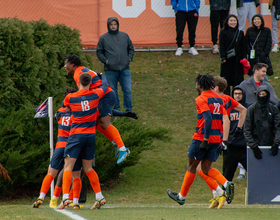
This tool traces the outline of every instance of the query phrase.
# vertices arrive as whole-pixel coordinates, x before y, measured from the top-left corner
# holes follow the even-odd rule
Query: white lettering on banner
[[[166,6],[165,4],[165,0],[152,0],[151,3],[151,9],[160,17],[175,17],[175,14],[173,10],[171,5]]]
[[[114,11],[124,18],[137,18],[146,8],[146,0],[132,0],[132,6],[126,6],[127,0],[112,0],[112,6]]]
[[[146,0],[132,0],[132,6],[127,6],[127,0],[112,0],[112,4],[113,10],[117,13],[123,18],[137,18],[140,14],[146,10]],[[165,5],[165,0],[151,0],[151,9],[160,17],[175,17],[175,14],[173,10],[171,5]],[[210,15],[210,7],[209,5],[205,5],[205,1],[202,0],[200,4],[199,16],[202,17],[209,17]],[[261,3],[260,6],[260,11],[262,15],[270,15],[271,13],[269,9],[268,8],[268,3]],[[236,0],[232,0],[231,2],[230,13],[233,14],[237,15],[236,2]]]

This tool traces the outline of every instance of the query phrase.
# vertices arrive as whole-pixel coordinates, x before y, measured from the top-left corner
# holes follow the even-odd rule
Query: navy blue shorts
[[[219,147],[220,144],[218,143],[209,143],[208,145],[208,149],[207,149],[203,151],[200,150],[199,147],[202,142],[198,140],[192,139],[192,141],[189,148],[188,155],[189,158],[193,158],[197,160],[201,160],[206,159],[212,161],[216,161],[219,155],[221,150]]]
[[[111,91],[103,96],[99,101],[98,107],[100,115],[99,116],[100,118],[104,117],[108,115],[112,116],[112,107],[114,106],[115,102],[116,96],[114,91]]]
[[[75,135],[70,135],[68,139],[67,144],[65,148],[64,157],[69,156],[69,157],[78,159],[80,155],[81,159],[91,160],[94,158],[95,154],[95,134],[77,134]]]
[[[54,152],[52,157],[50,163],[51,168],[58,170],[62,170],[64,165],[64,152],[65,148],[56,148]],[[73,171],[77,171],[81,170],[82,166],[82,162],[81,158],[78,158],[74,166]]]

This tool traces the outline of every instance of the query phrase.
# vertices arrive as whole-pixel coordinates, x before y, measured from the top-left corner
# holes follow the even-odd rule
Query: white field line
[[[78,215],[64,209],[61,210],[57,209],[53,209],[56,211],[68,216],[69,217],[76,220],[86,220],[86,219]]]

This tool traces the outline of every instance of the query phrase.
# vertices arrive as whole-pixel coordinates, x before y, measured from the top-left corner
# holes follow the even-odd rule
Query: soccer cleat
[[[57,208],[57,203],[58,199],[56,198],[52,198],[50,201],[49,207],[52,208]]]
[[[216,199],[212,199],[208,201],[211,202],[211,205],[207,208],[212,209],[218,207],[219,204],[217,200],[216,201],[217,197]]]
[[[189,53],[193,55],[198,55],[198,54],[197,50],[193,47],[191,47],[190,46]]]
[[[119,155],[117,162],[117,164],[119,164],[123,162],[130,153],[129,149],[127,148],[126,147],[126,151],[118,151],[118,155]]]
[[[226,200],[229,205],[232,201],[234,197],[234,183],[230,181],[228,181],[227,184],[225,191],[226,191]]]
[[[167,192],[168,196],[175,201],[180,205],[184,205],[185,201],[186,200],[180,200],[178,194],[178,193],[171,191],[173,190],[168,189]]]
[[[178,47],[175,53],[175,56],[180,56],[184,53],[183,52],[181,47]]]
[[[218,209],[221,209],[225,204],[227,198],[226,195],[227,195],[225,191],[224,193],[215,199],[217,201],[218,205]]]
[[[70,203],[69,199],[64,199],[66,200],[63,200],[59,206],[56,208],[60,209],[63,209],[69,205]]]
[[[215,54],[218,54],[219,52],[218,45],[216,43],[213,47],[213,51],[211,51]]]
[[[42,198],[38,198],[33,204],[33,208],[39,208],[39,206],[43,203],[43,199]]]
[[[129,117],[134,119],[138,119],[137,114],[134,112],[127,111],[125,114],[126,117]]]
[[[96,200],[94,204],[91,208],[92,209],[100,209],[100,207],[106,204],[106,201],[104,197],[102,199],[98,200]]]
[[[80,205],[78,204],[74,204],[72,205],[73,209],[80,209]]]

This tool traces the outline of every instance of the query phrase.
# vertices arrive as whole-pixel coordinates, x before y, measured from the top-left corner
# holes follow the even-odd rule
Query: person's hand
[[[254,155],[256,159],[262,159],[262,152],[257,145],[256,147],[252,148]]]
[[[65,111],[67,112],[71,112],[71,108],[69,107],[65,107]]]
[[[278,153],[278,148],[279,144],[278,143],[274,143],[271,148],[270,151],[271,149],[271,154],[272,156],[276,156]]]
[[[275,14],[275,16],[276,20],[280,20],[280,9],[276,9]]]
[[[54,116],[57,122],[58,121],[59,121],[61,116],[59,112],[57,111]]]
[[[228,142],[227,141],[223,141],[220,146],[221,150],[221,154],[225,155],[228,154]]]
[[[243,134],[243,129],[239,127],[238,126],[235,130],[234,134],[233,135],[234,138],[240,138]]]
[[[199,150],[203,150],[202,151],[207,149],[208,141],[204,140],[204,142],[203,140],[199,147],[201,149]]]

